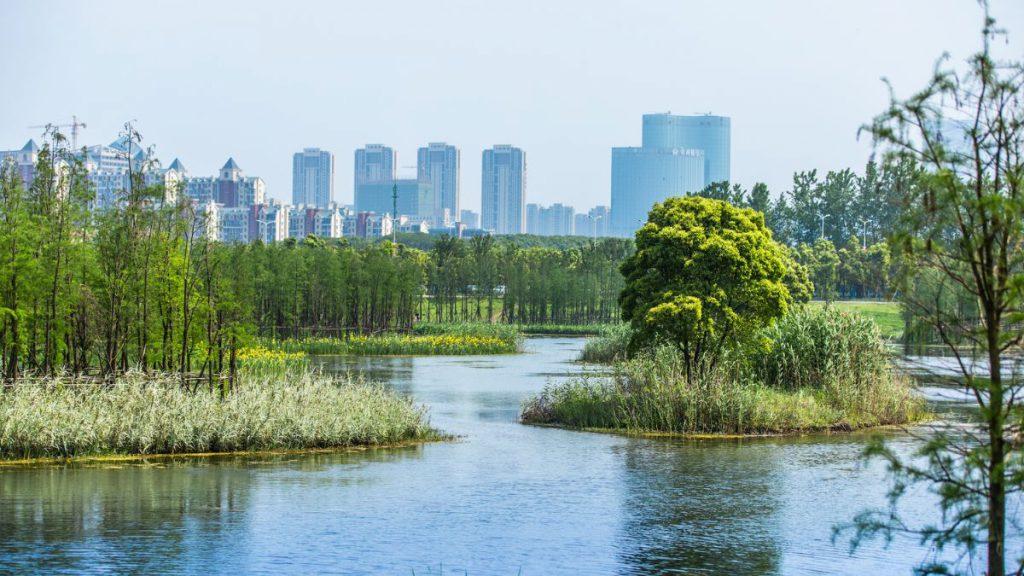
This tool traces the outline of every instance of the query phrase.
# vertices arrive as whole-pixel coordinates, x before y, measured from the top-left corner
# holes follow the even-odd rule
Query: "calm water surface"
[[[516,422],[521,401],[547,384],[586,369],[572,362],[584,340],[574,338],[528,339],[526,354],[489,357],[368,358],[326,361],[330,369],[355,372],[384,381],[430,407],[433,425],[463,437],[459,441],[402,449],[326,455],[197,459],[111,465],[82,465],[0,469],[0,573],[280,573],[532,575],[569,574],[907,574],[927,553],[908,540],[861,548],[851,557],[844,543],[832,544],[831,528],[866,507],[882,505],[887,484],[881,466],[862,464],[863,435],[732,441],[651,440],[523,426]],[[933,500],[920,490],[904,498],[903,513],[922,519],[933,513]],[[909,438],[892,438],[902,451],[912,448]]]

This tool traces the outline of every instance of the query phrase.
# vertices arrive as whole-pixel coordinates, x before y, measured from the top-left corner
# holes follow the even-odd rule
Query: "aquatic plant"
[[[164,454],[289,449],[308,449],[397,443],[435,438],[424,408],[414,405],[409,399],[383,387],[354,380],[331,377],[314,370],[296,368],[283,373],[280,369],[242,370],[234,390],[222,397],[220,390],[183,386],[178,376],[153,376],[131,371],[112,382],[66,378],[25,378],[0,393],[0,458],[63,457],[114,454]]]
[[[588,339],[578,359],[585,362],[604,363],[626,360],[629,342],[632,336],[631,327],[627,324],[618,324],[606,327],[598,337]]]

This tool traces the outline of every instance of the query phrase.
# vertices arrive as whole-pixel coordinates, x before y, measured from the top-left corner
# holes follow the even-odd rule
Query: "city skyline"
[[[165,160],[178,156],[196,174],[213,174],[229,154],[265,179],[269,196],[290,200],[291,154],[309,145],[336,152],[336,201],[353,202],[351,150],[368,142],[388,142],[408,160],[423,142],[446,141],[474,160],[463,163],[464,190],[460,208],[479,210],[477,153],[499,142],[512,142],[531,154],[530,202],[560,202],[582,207],[609,203],[610,147],[640,141],[635,116],[658,111],[685,114],[710,111],[732,117],[735,126],[732,176],[745,187],[764,180],[775,195],[790,185],[794,171],[863,168],[871,146],[856,130],[886,104],[887,90],[879,78],[890,77],[898,94],[906,95],[926,79],[936,56],[946,49],[957,59],[975,51],[980,18],[973,1],[884,3],[880,0],[837,6],[823,13],[810,3],[792,1],[731,7],[660,2],[632,6],[530,2],[488,8],[469,3],[440,15],[418,4],[321,6],[314,22],[304,13],[280,13],[272,4],[227,2],[169,10],[155,4],[6,2],[2,13],[19,24],[0,40],[0,51],[19,56],[0,61],[0,73],[28,89],[13,91],[0,115],[0,141],[13,148],[41,135],[31,125],[69,122],[73,113],[88,124],[78,142],[109,142],[130,119]],[[1022,3],[995,0],[992,13],[1007,24],[1024,19]],[[378,21],[395,11],[406,14],[392,27],[363,27],[353,23]],[[1013,35],[999,50],[1020,54],[1023,39]],[[757,51],[731,40],[740,37],[758,38]],[[528,44],[517,31],[529,26],[536,30]],[[68,67],[68,54],[94,54]],[[136,70],[129,90],[123,69]],[[435,63],[442,56],[448,64],[440,72]]]

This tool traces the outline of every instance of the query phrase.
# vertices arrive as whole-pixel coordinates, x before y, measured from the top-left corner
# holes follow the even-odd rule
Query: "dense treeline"
[[[444,236],[436,242],[430,252],[428,292],[429,306],[423,311],[424,317],[444,321],[475,320],[527,323],[585,324],[615,321],[618,317],[618,297],[624,283],[618,270],[621,263],[632,251],[632,241],[616,239],[588,241],[579,248],[559,249],[538,247],[524,248],[512,242],[500,243],[490,236],[461,240]]]
[[[567,250],[530,247],[486,237],[463,240],[442,236],[426,251],[387,242],[353,245],[344,239],[309,238],[272,244],[221,244],[210,239],[204,219],[187,197],[144,178],[148,165],[131,165],[129,182],[115,206],[99,213],[91,210],[93,192],[84,166],[55,132],[40,153],[36,176],[27,188],[11,164],[4,165],[0,179],[0,369],[9,383],[24,372],[51,374],[60,372],[116,374],[132,369],[201,374],[234,373],[237,350],[252,337],[338,336],[410,329],[417,319],[448,321],[476,320],[515,323],[589,323],[615,320],[621,280],[617,267],[631,250],[631,241],[589,241]],[[126,136],[137,145],[140,136],[129,129]]]
[[[795,173],[792,188],[774,198],[764,183],[758,183],[748,190],[737,184],[721,183],[713,184],[698,194],[764,212],[775,239],[790,247],[796,259],[807,267],[815,287],[815,296],[822,299],[891,297],[894,290],[892,278],[898,272],[891,258],[887,238],[904,209],[900,201],[918,176],[919,170],[912,162],[895,160],[881,163],[869,162],[861,176],[851,170],[829,171],[822,179],[816,170]]]

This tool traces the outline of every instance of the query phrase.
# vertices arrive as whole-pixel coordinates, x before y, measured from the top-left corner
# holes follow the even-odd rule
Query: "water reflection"
[[[272,470],[279,477],[309,488],[325,482],[316,474],[340,465],[366,466],[421,457],[422,446],[397,449],[299,455],[268,455],[253,457],[182,458],[124,462],[0,469],[0,572],[19,573],[146,573],[185,572],[204,573],[209,566],[228,567],[245,556],[252,532],[254,500],[260,494],[261,471]],[[345,481],[334,478],[325,483],[333,487],[358,484],[364,480],[357,476]]]
[[[704,574],[771,574],[777,572],[781,552],[778,517],[780,481],[773,451],[736,442],[719,442],[637,441],[620,450],[626,469],[623,537],[631,546],[623,554],[623,560],[637,574],[699,573]]]

